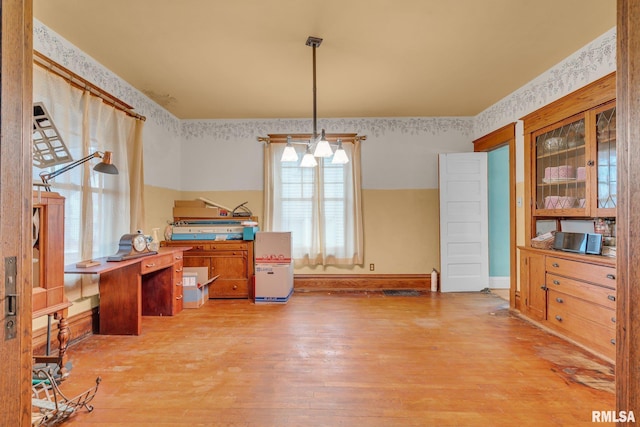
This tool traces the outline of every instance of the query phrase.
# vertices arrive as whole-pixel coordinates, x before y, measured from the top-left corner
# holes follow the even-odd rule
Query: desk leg
[[[140,263],[136,263],[101,274],[99,279],[100,297],[100,314],[99,318],[100,328],[100,334],[115,335],[139,335],[141,331],[141,276]]]
[[[60,372],[63,377],[66,377],[69,373],[66,368],[67,360],[67,356],[66,352],[70,335],[70,333],[66,314],[66,310],[55,314],[55,316],[58,320],[58,332],[57,336],[59,347],[59,351],[58,355],[59,359]]]

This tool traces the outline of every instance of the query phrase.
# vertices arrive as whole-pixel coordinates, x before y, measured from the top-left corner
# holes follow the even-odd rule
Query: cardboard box
[[[188,309],[201,307],[207,301],[204,297],[204,286],[200,285],[195,286],[183,286],[183,308]]]
[[[206,206],[205,202],[201,200],[174,200],[174,206],[177,207],[186,207],[201,208],[205,208]]]
[[[173,207],[173,218],[215,218],[219,217],[219,209],[214,207]]]
[[[256,232],[255,235],[254,251],[255,263],[289,263],[292,258],[292,251],[291,232]]]
[[[256,264],[255,269],[255,277],[254,298],[255,304],[264,303],[286,303],[293,293],[293,262],[286,264],[281,263],[271,264]]]

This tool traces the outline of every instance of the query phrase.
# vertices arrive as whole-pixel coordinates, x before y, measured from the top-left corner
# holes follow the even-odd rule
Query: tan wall
[[[302,268],[295,271],[299,274],[429,274],[434,266],[439,269],[438,200],[438,189],[419,189],[417,190],[363,190],[363,201],[365,244],[365,265],[346,268],[330,267]],[[222,205],[232,208],[247,200],[247,206],[261,222],[263,215],[263,191],[250,191],[182,192],[155,187],[145,186],[146,233],[157,227],[163,230],[171,219],[174,199],[188,200],[204,197]],[[376,269],[370,272],[369,267],[373,263]]]

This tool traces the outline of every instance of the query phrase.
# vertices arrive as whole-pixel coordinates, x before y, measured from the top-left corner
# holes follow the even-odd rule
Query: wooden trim
[[[92,335],[98,331],[97,324],[98,326],[99,312],[97,307],[91,310],[77,314],[72,317],[67,319],[70,331],[69,346],[78,341]],[[46,347],[47,328],[43,327],[33,331],[32,336],[33,354],[40,355],[44,355]],[[57,350],[58,342],[56,338],[58,331],[57,323],[52,323],[51,330],[51,350]],[[73,359],[72,353],[68,353],[70,361]]]
[[[3,319],[0,335],[0,356],[2,372],[0,376],[0,393],[2,400],[0,414],[0,426],[30,426],[32,361],[31,357],[32,291],[33,276],[31,231],[32,227],[30,190],[32,185],[32,150],[31,146],[33,113],[32,96],[32,69],[31,62],[33,37],[31,0],[1,1],[0,6],[0,234],[2,238],[0,249],[2,284],[0,288],[0,312]],[[12,284],[15,314],[9,314],[7,308],[8,294],[7,284]],[[15,274],[8,273],[15,268]]]
[[[336,290],[373,290],[396,289],[429,290],[431,285],[431,278],[430,274],[390,274],[368,275],[305,275],[296,274],[294,277],[294,290],[299,291],[317,291],[321,290],[325,291]]]
[[[309,133],[297,133],[295,134],[270,134],[266,137],[259,137],[257,138],[259,142],[270,143],[287,143],[289,136],[293,142],[305,141],[313,139],[313,135]],[[339,139],[345,143],[357,141],[363,141],[367,139],[366,135],[357,136],[357,133],[326,133],[325,136],[328,142],[335,142]]]
[[[637,237],[640,226],[640,199],[636,196],[640,190],[640,177],[637,172],[640,162],[640,119],[640,100],[638,96],[640,89],[640,76],[637,71],[640,64],[640,3],[634,0],[617,0],[617,68],[618,72],[617,89],[617,127],[618,200],[617,207],[617,253],[618,257],[616,279],[617,288],[616,327],[616,410],[640,412],[640,331],[640,289],[637,285],[640,281],[640,269],[637,261],[640,254],[640,241]]]
[[[523,117],[525,134],[531,133],[546,126],[556,123],[566,118],[593,108],[610,101],[616,99],[616,73],[613,72],[543,107]]]
[[[33,63],[66,80],[71,85],[82,90],[87,90],[93,95],[102,99],[107,104],[125,113],[130,116],[140,120],[145,121],[146,117],[139,114],[133,111],[133,107],[111,94],[49,58],[43,54],[34,50],[33,53]]]
[[[510,307],[515,308],[517,301],[517,252],[516,248],[517,244],[517,225],[516,202],[516,156],[515,123],[511,123],[499,129],[473,141],[474,147],[474,152],[484,152],[491,151],[506,145],[509,145],[509,186],[510,246]]]
[[[485,152],[494,150],[510,143],[511,140],[515,140],[515,123],[511,123],[507,125],[473,141],[474,147],[474,152]]]

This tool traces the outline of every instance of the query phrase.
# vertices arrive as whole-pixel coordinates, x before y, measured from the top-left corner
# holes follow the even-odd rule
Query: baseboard
[[[509,289],[510,287],[510,282],[511,280],[509,276],[504,277],[500,276],[495,276],[491,277],[490,275],[489,280],[489,287],[492,289]]]
[[[426,290],[430,289],[430,274],[419,274],[415,275],[405,274],[351,275],[316,275],[296,274],[294,277],[294,290],[303,292],[308,291],[363,290],[403,289],[412,290]]]
[[[67,319],[70,332],[69,345],[95,333],[98,331],[98,307],[91,310],[77,314]],[[32,336],[33,350],[33,354],[40,355],[44,355],[46,350],[47,332],[47,328],[45,327],[33,331]],[[58,351],[58,342],[57,338],[58,330],[58,324],[56,323],[51,325],[51,352],[54,353]]]

